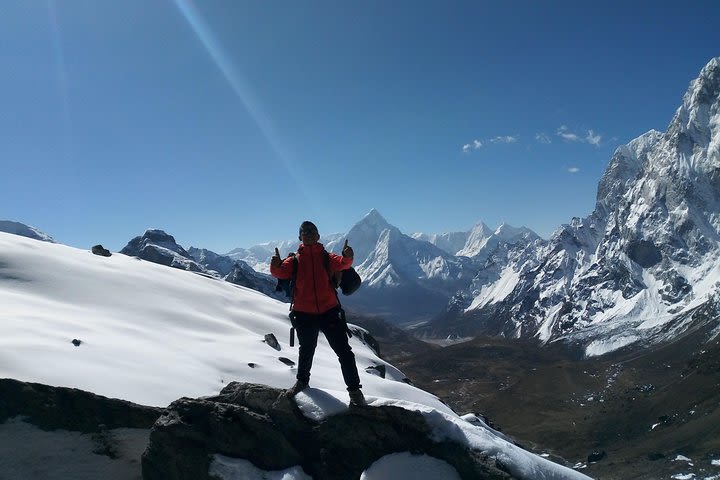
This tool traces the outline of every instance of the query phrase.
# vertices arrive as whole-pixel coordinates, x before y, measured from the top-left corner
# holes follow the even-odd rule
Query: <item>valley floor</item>
[[[431,348],[408,355],[395,355],[393,361],[418,386],[439,396],[458,413],[474,412],[487,416],[497,427],[537,453],[560,457],[586,474],[599,479],[720,479],[720,342],[716,339],[706,344],[704,334],[695,333],[666,346],[618,353],[590,359],[579,359],[557,347],[541,347],[535,344],[494,338],[482,338],[443,348]],[[392,347],[386,346],[389,355],[393,356]]]

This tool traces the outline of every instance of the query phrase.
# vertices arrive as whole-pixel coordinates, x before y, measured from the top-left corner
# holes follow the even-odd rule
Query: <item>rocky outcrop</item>
[[[479,452],[470,450],[464,445],[449,440],[435,441],[431,439],[431,428],[420,413],[391,406],[353,408],[344,413],[333,415],[319,421],[310,420],[301,413],[294,400],[289,398],[280,390],[262,385],[232,382],[217,396],[194,399],[182,398],[172,403],[153,427],[148,448],[142,457],[143,478],[147,480],[192,479],[208,479],[212,456],[216,454],[248,460],[260,469],[274,471],[299,466],[316,480],[356,480],[372,463],[388,454],[408,451],[441,459],[454,467],[463,479],[508,479],[513,478],[491,459]]]
[[[86,433],[96,433],[107,429],[122,428],[150,428],[162,413],[162,409],[138,405],[124,400],[113,399],[76,389],[61,387],[54,387],[40,384],[24,382],[12,379],[0,379],[0,424],[16,416],[23,416],[25,421],[45,430],[61,429]]]
[[[99,245],[95,245],[91,248],[91,252],[96,255],[107,257],[109,257],[112,255],[110,251],[102,246],[101,244],[97,244]]]

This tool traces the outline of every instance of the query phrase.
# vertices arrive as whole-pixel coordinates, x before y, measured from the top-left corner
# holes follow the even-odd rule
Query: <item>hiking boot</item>
[[[302,391],[309,387],[309,383],[301,380],[297,380],[295,384],[290,388],[286,390],[286,392],[290,397],[294,397],[295,396]]]
[[[367,405],[365,398],[361,390],[359,389],[355,390],[349,391],[350,402],[350,406],[363,406]]]

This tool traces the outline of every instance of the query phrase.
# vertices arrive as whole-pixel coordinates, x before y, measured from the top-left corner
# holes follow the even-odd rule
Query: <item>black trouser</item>
[[[293,312],[294,319],[292,323],[296,330],[299,343],[299,354],[297,379],[309,383],[311,367],[320,330],[324,334],[329,344],[338,357],[343,377],[349,392],[361,388],[359,376],[354,355],[349,344],[346,332],[346,323],[340,316],[340,308],[337,307],[318,315],[301,312]]]

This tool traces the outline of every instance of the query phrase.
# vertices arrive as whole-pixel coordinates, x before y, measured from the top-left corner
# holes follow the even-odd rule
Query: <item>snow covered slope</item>
[[[282,388],[293,384],[296,371],[286,363],[297,362],[297,349],[288,345],[287,305],[255,291],[229,283],[120,254],[104,257],[66,246],[0,233],[0,357],[0,377],[76,388],[148,405],[164,406],[178,398],[217,394],[231,380],[264,384]],[[458,416],[434,396],[402,381],[404,374],[382,360],[356,336],[351,339],[366,396],[371,405],[395,405],[423,413],[438,435],[449,435],[500,460],[518,478],[537,479],[588,478],[576,472],[519,449],[487,427],[474,425]],[[327,404],[328,395],[344,402],[348,401],[336,356],[321,336],[316,353],[311,384]],[[310,392],[297,397],[302,406],[317,415],[338,413],[325,410]],[[367,372],[366,368],[382,364],[387,367],[385,379]],[[273,333],[279,341],[279,349],[273,348],[264,337]],[[77,347],[71,342],[81,340]]]

